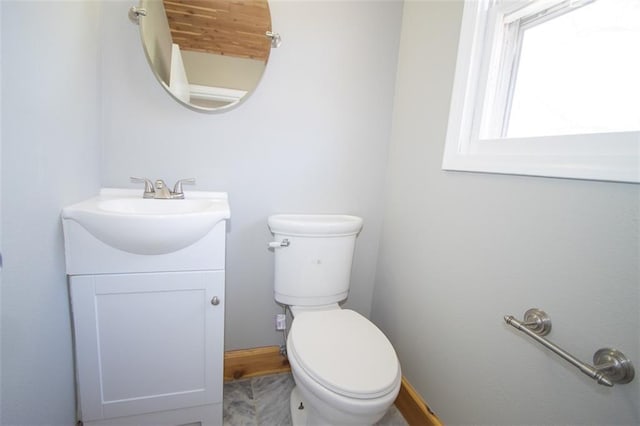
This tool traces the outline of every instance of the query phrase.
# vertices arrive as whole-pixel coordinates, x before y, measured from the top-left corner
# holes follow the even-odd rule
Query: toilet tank
[[[275,262],[274,292],[276,301],[285,305],[302,306],[324,305],[341,301],[347,298],[356,236],[362,227],[362,219],[356,216],[342,215],[274,215],[269,217],[268,224],[278,246],[274,248]]]

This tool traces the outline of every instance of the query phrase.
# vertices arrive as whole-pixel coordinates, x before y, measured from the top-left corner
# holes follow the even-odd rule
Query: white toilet
[[[385,335],[364,317],[354,311],[341,308],[337,303],[347,298],[355,239],[362,226],[362,218],[345,215],[273,215],[267,221],[276,241],[271,243],[275,253],[275,300],[289,306],[294,318],[287,339],[287,353],[296,385],[291,395],[292,420],[295,426],[310,425],[370,425],[382,418],[397,396],[401,381],[401,370],[395,351]]]

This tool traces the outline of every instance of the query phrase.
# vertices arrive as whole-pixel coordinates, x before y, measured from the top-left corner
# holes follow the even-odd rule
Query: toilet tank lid
[[[274,233],[297,236],[344,236],[357,234],[362,227],[363,220],[360,217],[348,215],[326,214],[279,214],[268,217],[268,224],[272,233]]]

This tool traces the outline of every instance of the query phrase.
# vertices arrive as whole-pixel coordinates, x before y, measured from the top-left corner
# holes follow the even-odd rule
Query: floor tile
[[[289,397],[292,389],[295,385],[291,374],[280,374],[276,375],[260,377],[253,380],[253,388],[256,401],[256,411],[258,424],[263,425],[291,425],[291,421]]]
[[[224,385],[224,398],[223,402],[224,416],[224,426],[291,426],[291,420],[289,402],[289,396],[295,384],[291,374],[284,373],[231,382]],[[392,406],[384,417],[375,426],[404,426],[408,425],[396,407]]]
[[[256,410],[254,397],[251,380],[243,380],[224,384],[223,401],[223,422],[224,426],[258,426],[256,416]]]

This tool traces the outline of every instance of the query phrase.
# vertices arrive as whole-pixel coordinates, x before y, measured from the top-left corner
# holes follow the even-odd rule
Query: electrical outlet
[[[285,330],[286,328],[286,315],[284,314],[277,314],[276,317],[276,330]]]

